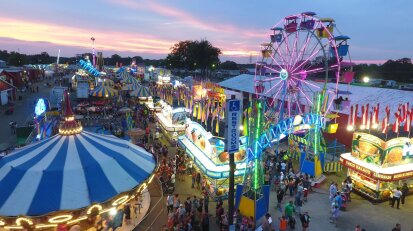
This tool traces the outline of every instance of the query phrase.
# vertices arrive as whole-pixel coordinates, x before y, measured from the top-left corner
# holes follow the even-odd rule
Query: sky
[[[77,0],[42,0],[28,1],[0,0],[1,11],[0,18],[0,49],[29,54],[34,54],[45,51],[54,56],[61,50],[61,56],[67,57],[80,53],[91,52],[92,46],[91,36],[95,38],[95,48],[106,57],[116,53],[122,56],[140,56],[151,59],[165,58],[173,44],[182,40],[197,40],[206,39],[222,50],[221,61],[232,60],[241,63],[248,63],[251,55],[256,56],[259,52],[261,43],[268,40],[269,29],[288,15],[309,11],[316,12],[319,17],[330,17],[335,19],[337,27],[342,34],[349,36],[350,52],[352,61],[370,63],[381,63],[387,60],[413,56],[413,33],[411,29],[413,1],[407,0],[362,0],[287,0],[278,1],[272,0],[203,0]]]

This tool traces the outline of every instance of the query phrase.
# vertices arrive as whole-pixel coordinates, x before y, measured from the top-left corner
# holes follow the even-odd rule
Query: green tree
[[[122,62],[122,58],[121,56],[117,54],[113,54],[110,59],[110,64],[112,65],[116,65],[116,63],[120,64]]]
[[[190,70],[200,69],[204,72],[215,66],[219,65],[219,55],[222,53],[220,49],[215,47],[207,40],[195,41],[185,40],[187,41],[181,41],[175,44],[171,47],[171,51],[166,58],[166,65],[171,68],[186,68]]]
[[[239,68],[237,64],[238,63],[236,63],[232,61],[226,61],[220,64],[220,68],[226,70],[234,70]]]
[[[11,52],[9,56],[8,61],[9,65],[14,66],[21,66],[25,64],[26,63],[26,59],[25,55],[15,52]]]

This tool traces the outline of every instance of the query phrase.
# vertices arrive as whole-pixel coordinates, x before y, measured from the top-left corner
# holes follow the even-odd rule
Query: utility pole
[[[225,151],[229,153],[229,164],[230,168],[229,175],[229,180],[228,203],[228,223],[231,231],[233,225],[234,203],[234,179],[235,165],[234,154],[239,151],[239,144],[240,124],[242,112],[242,108],[241,101],[237,99],[235,99],[235,95],[231,95],[231,97],[226,103],[226,119],[225,140],[226,142],[225,147]]]

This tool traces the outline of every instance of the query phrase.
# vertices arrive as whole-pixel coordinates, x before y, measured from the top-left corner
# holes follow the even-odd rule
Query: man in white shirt
[[[281,170],[285,175],[286,171],[286,163],[283,161],[281,164]]]
[[[170,194],[169,196],[168,194],[167,201],[167,209],[168,215],[170,212],[174,212],[173,211],[174,198],[172,194]]]
[[[393,193],[392,207],[394,207],[395,202],[397,201],[397,209],[399,209],[400,201],[401,195],[402,197],[402,192],[401,192],[399,187],[396,187],[398,188],[394,190]]]

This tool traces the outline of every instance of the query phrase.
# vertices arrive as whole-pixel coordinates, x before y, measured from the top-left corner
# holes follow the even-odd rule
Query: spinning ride
[[[256,94],[245,114],[249,142],[247,171],[245,176],[243,189],[237,188],[237,204],[243,214],[259,219],[268,209],[268,199],[269,191],[268,186],[263,185],[261,162],[261,154],[264,149],[279,141],[290,134],[305,130],[310,130],[304,137],[307,141],[305,151],[301,156],[300,165],[301,171],[317,177],[321,175],[322,170],[324,150],[321,129],[325,127],[325,121],[324,117],[328,112],[336,94],[341,72],[341,62],[348,52],[347,40],[350,38],[342,35],[334,36],[335,23],[333,19],[324,19],[316,17],[314,12],[303,12],[305,13],[285,17],[272,28],[269,37],[270,41],[262,44],[261,55],[256,65],[254,85]]]

